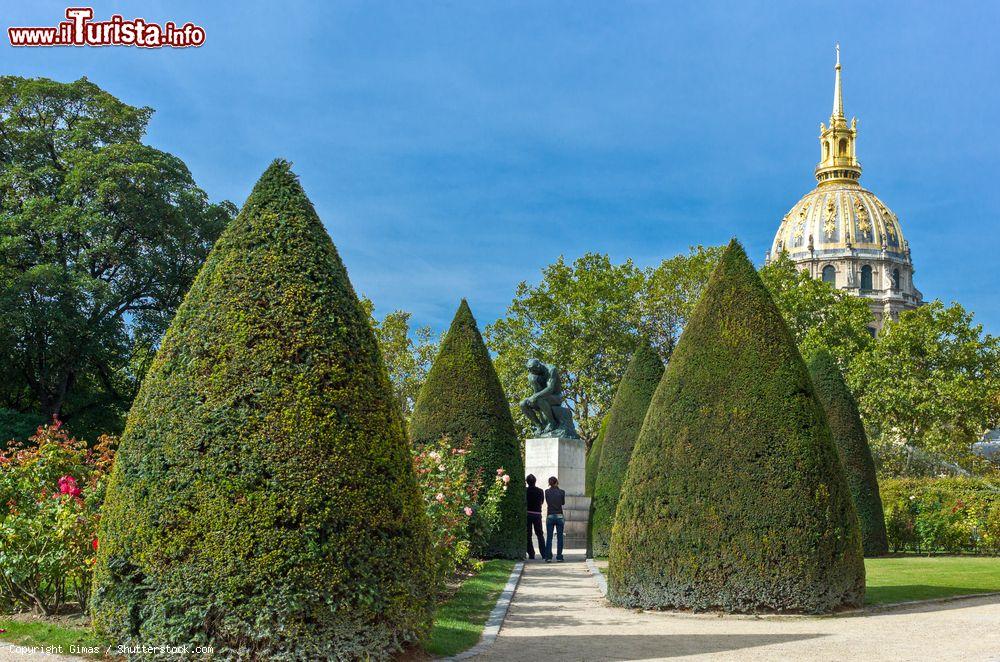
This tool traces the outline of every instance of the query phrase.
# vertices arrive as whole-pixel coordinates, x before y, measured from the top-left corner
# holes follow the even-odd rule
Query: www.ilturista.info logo
[[[147,48],[173,47],[178,48],[201,46],[205,40],[205,29],[190,22],[178,27],[173,21],[161,25],[138,18],[127,20],[120,15],[112,15],[108,21],[92,21],[94,13],[91,7],[72,7],[65,10],[66,20],[53,27],[8,27],[8,34],[11,45],[18,47],[63,46],[133,46]]]

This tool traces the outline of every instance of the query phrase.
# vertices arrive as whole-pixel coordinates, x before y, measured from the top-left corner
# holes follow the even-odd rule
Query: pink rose
[[[72,476],[66,475],[58,479],[58,486],[60,494],[67,494],[74,497],[80,497],[81,491],[75,480]]]
[[[473,511],[471,507],[465,506],[464,511],[466,515],[471,517],[473,513]]]
[[[503,474],[502,479],[505,484],[509,483],[510,479],[510,476],[508,475],[504,475]]]
[[[504,475],[504,469],[501,467],[497,469],[497,475],[500,476]]]

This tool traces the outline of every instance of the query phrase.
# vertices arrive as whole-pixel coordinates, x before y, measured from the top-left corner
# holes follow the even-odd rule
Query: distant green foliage
[[[942,552],[954,553],[965,552],[1000,555],[1000,485],[986,479],[964,478],[924,478],[920,479],[884,479],[880,487],[885,516],[889,547],[893,552],[910,551],[921,553]]]
[[[220,658],[289,659],[386,659],[427,632],[434,595],[428,524],[419,496],[400,414],[374,336],[338,254],[288,163],[278,160],[260,178],[240,214],[219,239],[174,318],[132,408],[111,477],[100,528],[100,544],[92,597],[94,626],[119,644],[210,644]]]
[[[0,408],[0,450],[6,447],[9,441],[23,441],[34,435],[38,428],[46,422],[45,418],[38,414],[17,412],[13,410]]]
[[[520,559],[524,556],[525,508],[524,466],[520,448],[521,443],[516,431],[507,399],[467,302],[463,299],[416,401],[410,424],[411,440],[418,445],[434,441],[444,436],[454,439],[471,438],[472,443],[466,466],[471,475],[481,470],[486,487],[491,484],[498,469],[504,469],[511,478],[508,488],[500,506],[501,514],[498,526],[481,549],[474,549],[473,553],[480,556]]]
[[[610,548],[612,529],[621,489],[633,450],[651,400],[663,374],[663,364],[649,342],[643,341],[636,351],[616,392],[611,409],[596,481],[593,500],[592,534],[593,554],[597,556],[607,556]]]
[[[85,78],[65,84],[45,78],[0,77],[0,278],[0,407],[38,414],[47,422],[55,414],[77,434],[93,439],[102,433],[119,431],[148,363],[144,360],[161,336],[217,236],[237,211],[231,203],[211,204],[180,158],[142,143],[153,109],[127,105]]]
[[[976,324],[972,314],[958,304],[946,306],[941,301],[934,301],[915,309],[902,312],[898,321],[888,321],[871,349],[857,357],[846,371],[878,460],[879,449],[898,447],[902,443],[974,471],[981,463],[971,453],[972,444],[978,441],[985,430],[1000,425],[1000,337],[985,333],[981,324]],[[912,468],[907,461],[901,466],[890,462],[881,462],[881,473],[908,475]]]
[[[762,281],[735,239],[725,252],[681,338],[652,401],[630,461],[615,519],[610,557],[608,598],[617,606],[647,608],[677,607],[734,611],[778,610],[820,613],[863,602],[864,564],[856,514],[825,416],[794,340]]]
[[[873,458],[855,400],[847,386],[833,356],[827,350],[818,350],[809,360],[808,365],[817,395],[824,408],[858,515],[862,542],[866,556],[879,556],[888,553],[884,516]]]

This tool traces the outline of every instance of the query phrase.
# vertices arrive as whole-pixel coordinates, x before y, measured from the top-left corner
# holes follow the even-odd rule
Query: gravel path
[[[683,657],[711,660],[862,660],[1000,662],[1000,597],[972,598],[861,615],[822,618],[791,616],[759,617],[733,617],[629,611],[610,607],[603,599],[580,554],[568,555],[566,564],[550,564],[528,561],[508,616],[494,646],[475,660],[541,660],[545,662],[596,660],[653,660]]]

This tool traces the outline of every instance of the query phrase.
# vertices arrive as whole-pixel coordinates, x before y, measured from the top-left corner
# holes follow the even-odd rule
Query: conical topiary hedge
[[[519,439],[507,400],[489,354],[467,302],[463,299],[417,398],[410,423],[411,440],[418,445],[447,436],[454,440],[471,439],[471,448],[465,465],[471,473],[481,470],[485,489],[493,482],[498,468],[503,468],[511,478],[500,505],[500,521],[482,549],[474,549],[473,553],[480,556],[519,559],[524,557],[526,528],[524,468]]]
[[[595,556],[607,556],[609,552],[611,535],[622,484],[632,455],[633,449],[651,400],[663,374],[663,363],[648,341],[642,341],[633,356],[616,391],[612,404],[593,496],[592,541],[592,551]]]
[[[101,523],[91,611],[97,629],[116,642],[132,645],[201,644],[213,647],[217,656],[262,659],[383,659],[421,635],[429,625],[432,603],[429,533],[401,420],[376,341],[335,248],[287,162],[275,161],[260,178],[241,212],[220,237],[176,315],[131,410],[109,484]]]
[[[591,447],[586,457],[585,464],[585,496],[592,496],[596,484],[597,476],[603,450],[605,436],[610,414],[606,414],[602,419],[599,429],[598,435]]]
[[[866,556],[880,556],[889,553],[883,508],[878,486],[874,461],[857,405],[832,355],[827,350],[819,350],[810,357],[808,365],[816,392],[825,410],[858,516],[863,549]]]
[[[805,364],[772,299],[741,247],[733,240],[717,266],[657,388],[632,455],[615,518],[610,557],[608,598],[616,605],[629,607],[824,612],[863,602],[864,565],[856,515],[823,409],[817,398]]]
[[[603,448],[604,440],[610,415],[610,411],[603,416],[600,425],[598,435],[591,447],[585,461],[585,495],[591,497],[588,513],[586,544],[586,558],[593,558],[593,538],[592,534],[594,511],[593,491],[595,486]]]

